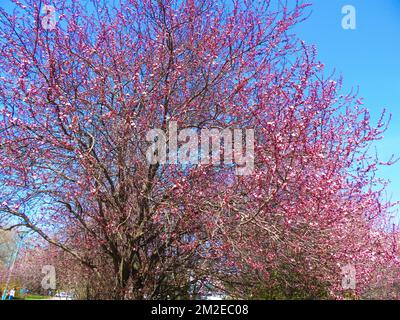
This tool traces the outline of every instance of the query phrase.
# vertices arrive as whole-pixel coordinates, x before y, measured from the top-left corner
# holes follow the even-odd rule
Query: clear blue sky
[[[373,120],[377,120],[384,107],[393,115],[391,125],[384,138],[377,145],[378,154],[384,162],[393,154],[400,156],[400,4],[400,0],[303,0],[313,5],[310,9],[312,13],[309,19],[296,28],[296,33],[308,44],[315,44],[318,52],[318,57],[326,66],[326,72],[336,69],[337,75],[342,75],[344,79],[344,89],[348,90],[359,87],[360,96],[364,97],[365,106],[370,110]],[[391,184],[388,190],[388,195],[394,201],[400,201],[400,163],[391,167],[382,168],[380,176],[391,180]],[[344,30],[341,24],[342,16],[341,10],[344,5],[351,5],[355,7],[357,20],[356,30]]]

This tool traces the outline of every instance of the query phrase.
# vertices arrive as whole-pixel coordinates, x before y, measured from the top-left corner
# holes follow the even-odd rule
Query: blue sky
[[[364,97],[365,106],[370,110],[373,121],[377,120],[383,108],[387,109],[393,117],[389,130],[385,133],[385,137],[377,145],[378,154],[383,161],[388,160],[392,154],[400,156],[400,20],[400,0],[304,0],[308,3],[312,3],[311,9],[312,13],[308,20],[296,27],[296,33],[308,44],[315,44],[318,52],[318,57],[326,66],[327,73],[335,68],[337,75],[342,75],[344,79],[344,91],[359,87],[359,95]],[[388,190],[388,195],[394,201],[400,201],[400,162],[391,167],[381,168],[380,176],[391,180],[391,184]],[[345,4],[355,6],[357,23],[355,30],[346,30],[342,28],[342,8]]]

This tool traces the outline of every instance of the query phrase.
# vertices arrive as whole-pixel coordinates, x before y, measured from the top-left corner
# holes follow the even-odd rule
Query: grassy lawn
[[[42,300],[49,299],[52,298],[48,296],[36,295],[32,295],[34,294],[30,295],[29,294],[23,299],[26,300]]]

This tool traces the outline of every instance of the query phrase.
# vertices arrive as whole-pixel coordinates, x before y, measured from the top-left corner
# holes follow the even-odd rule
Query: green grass
[[[26,295],[24,300],[42,300],[51,298],[49,296],[35,295],[29,295],[28,293],[27,297]]]

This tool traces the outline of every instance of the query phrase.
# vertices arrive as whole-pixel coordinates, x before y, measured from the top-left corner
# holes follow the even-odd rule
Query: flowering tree
[[[339,96],[340,83],[324,76],[323,65],[315,60],[315,51],[291,34],[291,27],[301,21],[305,5],[277,6],[269,1],[234,1],[228,6],[224,1],[120,0],[116,6],[100,0],[88,1],[86,6],[74,1],[54,1],[55,17],[50,9],[43,14],[43,5],[34,0],[16,1],[12,14],[1,9],[0,145],[0,223],[5,228],[22,227],[31,229],[48,242],[66,252],[93,276],[108,282],[103,297],[118,298],[183,298],[202,283],[213,283],[233,296],[261,295],[278,289],[287,296],[306,291],[309,296],[341,297],[341,267],[350,263],[356,267],[358,284],[355,294],[360,293],[379,263],[394,261],[397,251],[396,240],[384,230],[391,205],[381,201],[385,183],[373,178],[380,162],[369,155],[367,147],[385,130],[384,115],[375,128],[370,125],[368,113],[354,95]],[[254,169],[251,175],[235,176],[235,165],[150,163],[146,157],[148,146],[145,136],[154,127],[168,132],[173,121],[180,129],[251,128],[255,130]]]

